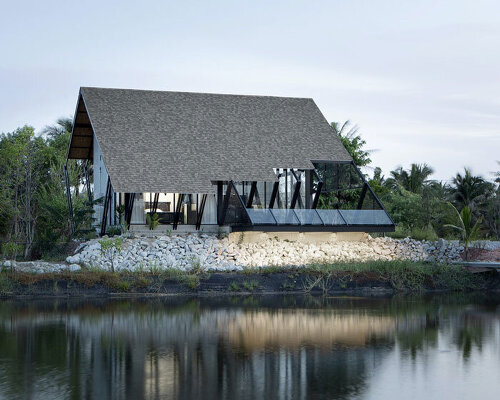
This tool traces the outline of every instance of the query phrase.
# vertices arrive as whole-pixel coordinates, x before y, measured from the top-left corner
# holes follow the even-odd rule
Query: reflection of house
[[[86,160],[84,165],[93,164],[93,199],[103,198],[103,204],[96,206],[96,215],[101,222],[101,232],[105,233],[106,225],[117,224],[115,209],[120,205],[124,205],[126,221],[132,225],[145,223],[147,213],[158,213],[161,223],[170,224],[174,230],[180,223],[199,228],[203,225],[228,225],[234,230],[341,231],[393,231],[393,223],[312,99],[257,96],[248,96],[90,88],[81,88],[74,120],[74,125],[67,159]],[[90,177],[87,173],[89,195],[91,190]]]
[[[336,346],[363,347],[369,343],[375,338],[386,338],[391,336],[395,329],[395,319],[388,316],[376,316],[359,313],[341,313],[305,310],[277,310],[272,313],[263,311],[247,312],[235,316],[229,323],[220,328],[228,331],[229,339],[234,347],[242,347],[247,351],[262,350],[269,347],[274,348],[284,348],[297,349],[305,345],[330,348]]]
[[[83,303],[78,308],[65,303],[42,311],[32,306],[22,306],[10,313],[0,309],[0,332],[0,353],[3,357],[0,368],[0,392],[10,398],[30,398],[38,385],[46,390],[51,382],[56,382],[49,398],[105,398],[254,399],[323,398],[345,398],[362,388],[367,374],[382,361],[393,343],[394,317],[355,310],[275,309],[246,310],[238,307],[201,307],[195,303],[168,299],[132,303],[108,302],[96,307]],[[5,392],[6,375],[13,383],[14,393]],[[18,385],[21,378],[27,385]]]

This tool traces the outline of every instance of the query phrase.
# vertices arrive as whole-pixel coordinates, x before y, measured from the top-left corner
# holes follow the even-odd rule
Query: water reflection
[[[454,296],[390,299],[323,298],[294,296],[266,297],[205,298],[176,298],[88,301],[78,300],[22,302],[10,301],[0,303],[0,399],[96,398],[101,399],[197,398],[254,399],[375,398],[398,398],[405,389],[429,398],[443,394],[441,387],[459,388],[471,375],[486,382],[474,392],[486,397],[500,388],[496,387],[500,373],[500,302],[490,296],[470,297]],[[436,370],[436,365],[447,366],[449,374],[444,370]],[[421,378],[419,374],[432,372],[432,377]],[[462,383],[454,376],[453,371],[460,374]]]

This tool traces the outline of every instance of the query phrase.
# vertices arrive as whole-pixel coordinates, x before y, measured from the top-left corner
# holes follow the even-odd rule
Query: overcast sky
[[[406,167],[412,162],[426,162],[437,170],[433,178],[447,180],[465,165],[491,180],[491,172],[500,169],[496,161],[500,159],[500,1],[426,1],[382,0],[356,1],[256,1],[102,1],[16,1],[1,1],[0,10],[0,132],[8,132],[27,123],[39,130],[62,116],[73,116],[79,86],[91,86],[304,97],[313,98],[329,121],[350,120],[357,124],[372,153],[373,164],[382,167],[386,173],[399,165]]]

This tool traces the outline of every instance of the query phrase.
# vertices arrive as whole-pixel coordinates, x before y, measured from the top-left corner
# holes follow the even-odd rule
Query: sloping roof
[[[86,109],[91,125],[100,147],[114,190],[118,192],[158,192],[213,193],[212,182],[217,180],[252,181],[272,181],[277,180],[272,168],[291,168],[312,169],[312,160],[350,161],[351,158],[312,99],[301,98],[231,95],[81,87],[81,102],[77,109],[78,116],[82,113],[82,106]],[[72,135],[79,133],[76,126]],[[80,158],[72,156],[70,147],[69,158]]]

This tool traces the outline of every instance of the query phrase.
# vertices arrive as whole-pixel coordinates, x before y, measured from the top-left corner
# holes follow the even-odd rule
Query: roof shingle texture
[[[350,161],[351,158],[312,99],[303,98],[231,95],[82,87],[81,92],[115,192],[149,192],[214,193],[213,181],[219,180],[250,181],[276,181],[272,168],[290,168],[311,169],[313,160]]]

